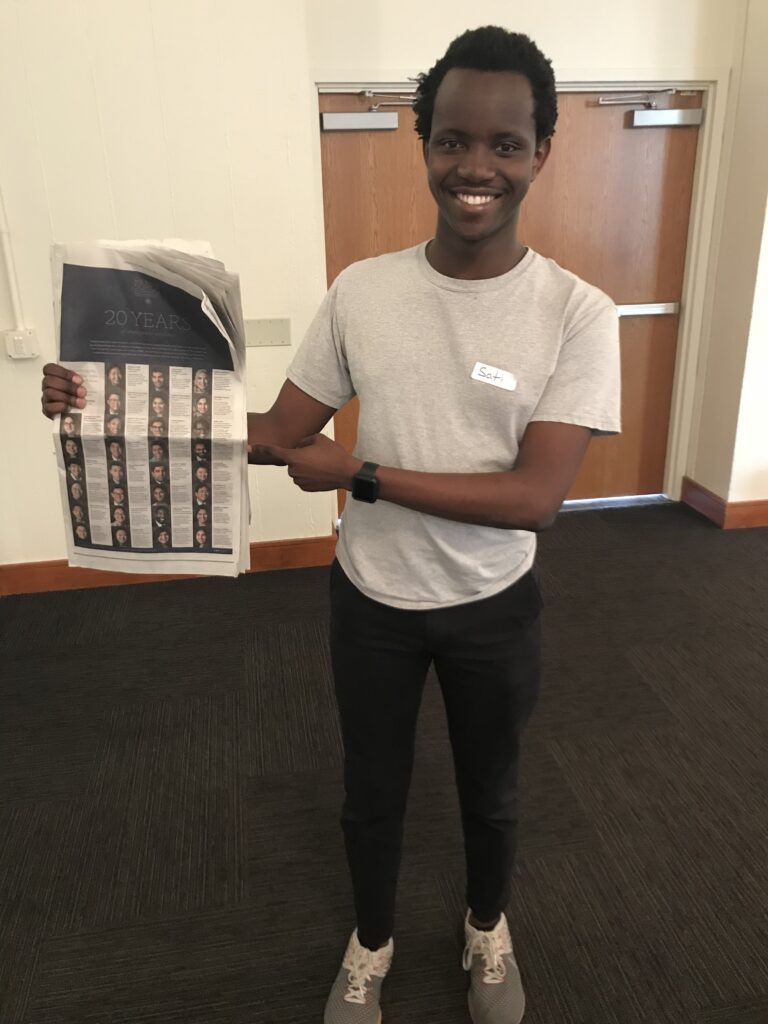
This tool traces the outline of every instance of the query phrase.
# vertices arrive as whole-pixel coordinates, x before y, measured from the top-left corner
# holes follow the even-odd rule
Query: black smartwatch
[[[363,466],[354,476],[352,480],[352,497],[357,500],[369,503],[373,503],[378,499],[379,483],[376,477],[376,472],[379,468],[377,464],[370,462],[364,462]]]

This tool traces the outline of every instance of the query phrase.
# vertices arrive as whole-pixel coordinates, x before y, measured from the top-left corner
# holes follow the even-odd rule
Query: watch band
[[[379,483],[375,473],[379,468],[378,464],[370,462],[364,462],[363,465],[353,478],[352,483],[352,497],[357,500],[369,503],[373,503],[378,499]]]

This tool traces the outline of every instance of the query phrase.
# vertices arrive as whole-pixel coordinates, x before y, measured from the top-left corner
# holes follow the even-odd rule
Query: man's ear
[[[425,164],[428,162],[428,139],[422,141],[422,153]]]
[[[538,142],[534,155],[531,177],[531,181],[534,181],[542,169],[548,159],[551,149],[551,138],[547,138]]]

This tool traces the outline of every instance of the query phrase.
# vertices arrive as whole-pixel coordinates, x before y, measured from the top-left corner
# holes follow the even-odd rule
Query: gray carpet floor
[[[8,1024],[317,1024],[352,923],[351,903],[338,824],[341,753],[325,639],[328,570],[318,569],[7,598],[0,604],[0,1020]],[[539,566],[544,599],[545,669],[541,700],[526,736],[522,777],[522,827],[510,922],[529,997],[526,1024],[766,1024],[768,1018],[768,530],[721,532],[681,506],[564,514],[541,540]],[[464,885],[459,822],[442,707],[433,681],[423,705],[400,891],[396,956],[383,1001],[385,1024],[468,1024],[459,937]]]

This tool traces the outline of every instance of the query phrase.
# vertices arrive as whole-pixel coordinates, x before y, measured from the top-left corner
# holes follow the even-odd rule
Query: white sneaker
[[[465,923],[465,934],[466,942],[463,959],[464,970],[470,972],[469,1011],[473,1024],[520,1024],[525,1010],[525,997],[517,964],[515,959],[507,921],[503,913],[493,931],[484,931],[476,929],[470,924],[468,911]]]
[[[381,986],[391,964],[393,953],[393,939],[375,953],[360,945],[356,929],[349,940],[341,968],[334,983],[325,1008],[324,1024],[381,1024],[382,1017],[379,1005]]]

